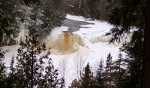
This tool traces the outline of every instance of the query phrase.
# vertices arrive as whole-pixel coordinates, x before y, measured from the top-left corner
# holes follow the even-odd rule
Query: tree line
[[[29,37],[27,38],[26,39],[26,43],[22,42],[19,49],[16,57],[12,57],[10,67],[6,68],[3,61],[4,57],[4,52],[1,51],[0,66],[0,87],[3,88],[53,88],[65,88],[64,82],[65,82],[64,78],[59,76],[59,72],[54,66],[50,57],[49,59],[50,52],[41,55],[41,51],[45,50],[45,46],[41,44],[40,46],[39,43],[36,38],[37,37]],[[87,65],[81,73],[80,78],[74,80],[69,88],[133,88],[131,87],[135,86],[138,88],[142,88],[142,86],[138,84],[134,85],[133,86],[131,80],[136,81],[132,79],[133,74],[130,69],[134,70],[134,68],[131,68],[131,63],[133,63],[133,61],[129,59],[129,56],[123,57],[121,53],[118,55],[118,59],[117,60],[113,60],[113,56],[109,53],[107,56],[105,63],[106,63],[105,66],[102,60],[100,62],[98,68],[96,68],[95,72],[96,76],[91,70],[91,68],[89,64],[87,64]],[[5,72],[9,70],[9,72]]]
[[[63,0],[25,0],[10,0],[8,1],[4,0],[0,0],[0,46],[17,44],[16,43],[16,38],[21,30],[23,30],[24,29],[20,28],[20,25],[23,25],[25,30],[29,30],[34,36],[39,37],[39,40],[43,39],[46,35],[48,35],[52,28],[56,27],[54,26],[59,26],[61,25],[61,21],[65,18],[65,14],[63,8]]]
[[[118,56],[119,59],[115,60],[116,61],[112,60],[113,58],[110,53],[109,53],[107,57],[105,67],[103,61],[100,61],[99,65],[95,72],[96,74],[95,76],[91,70],[90,66],[88,63],[87,65],[81,73],[80,78],[78,79],[73,80],[73,81],[70,87],[68,88],[130,88],[130,85],[126,85],[126,84],[128,81],[129,80],[125,80],[130,77],[130,73],[128,65],[129,64],[129,60],[123,57],[121,53]],[[140,86],[139,88],[141,88]]]
[[[60,75],[59,71],[56,69],[55,68],[52,62],[52,59],[49,57],[50,53],[48,52],[42,55],[40,55],[43,50],[45,50],[45,46],[41,44],[39,48],[39,43],[36,39],[35,37],[29,37],[26,39],[26,43],[21,43],[16,57],[12,57],[10,67],[7,67],[5,66],[3,61],[4,57],[3,53],[1,51],[0,64],[0,88],[63,88],[65,87],[64,82],[64,78],[61,76]]]
[[[104,21],[108,21],[109,19],[109,17],[112,13],[112,9],[120,6],[120,0],[66,0],[66,12],[71,14],[80,15],[88,18],[97,19]]]

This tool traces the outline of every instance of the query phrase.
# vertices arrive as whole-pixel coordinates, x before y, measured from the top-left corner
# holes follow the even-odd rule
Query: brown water
[[[56,53],[60,53],[65,54],[72,53],[78,50],[79,48],[79,46],[84,46],[84,44],[81,38],[80,37],[80,36],[75,35],[71,32],[67,31],[63,32],[61,33],[63,34],[58,35],[58,38],[57,39],[52,41],[52,39],[49,39],[47,44],[47,48],[51,50],[52,52]]]
[[[74,40],[73,35],[69,32],[64,32],[63,46],[63,51],[68,51],[73,48]]]

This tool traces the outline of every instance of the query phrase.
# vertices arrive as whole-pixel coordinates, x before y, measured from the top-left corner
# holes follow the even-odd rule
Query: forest
[[[150,88],[149,81],[145,82],[147,86],[144,86],[143,70],[144,68],[144,59],[146,62],[146,71],[148,72],[150,59],[148,56],[145,60],[144,49],[144,35],[149,32],[150,24],[149,18],[148,1],[144,0],[0,0],[0,88]],[[91,39],[92,43],[87,42],[81,38],[86,33],[90,33],[90,29],[88,30],[88,26],[83,26],[83,30],[82,25],[97,25],[91,22],[99,22],[99,24],[105,22],[112,26],[108,32],[104,33],[104,35],[109,37],[108,44],[120,44],[116,47],[119,47],[117,56],[114,56],[115,50],[112,50],[112,52],[108,52],[105,57],[101,57],[103,50],[101,48],[97,51],[98,42],[106,42],[106,39],[101,39],[98,37],[94,40]],[[60,51],[64,56],[67,55],[72,58],[71,53],[77,52],[80,47],[87,45],[86,49],[82,53],[88,52],[88,46],[89,48],[91,43],[92,48],[97,44],[95,51],[99,56],[94,57],[100,58],[96,61],[92,60],[95,54],[91,54],[89,61],[85,64],[86,61],[82,63],[66,60],[60,60],[60,64],[61,69],[56,67],[54,62],[58,62],[52,57],[50,57],[54,52],[58,54],[55,56],[60,56],[57,52]],[[6,47],[10,47],[16,45],[20,47],[15,51],[16,55],[8,59],[7,53],[10,51],[4,48]],[[58,27],[62,27],[64,25],[69,27],[68,31],[64,30],[61,36],[65,36],[55,41]],[[72,63],[78,63],[76,68],[78,72],[73,75],[73,73],[69,75],[67,68],[61,66],[67,66],[69,70],[74,70]],[[69,18],[73,18],[75,16],[80,17],[85,19],[88,21],[77,21],[77,18],[74,20],[66,18],[68,16],[73,16]],[[79,36],[73,34],[79,31],[77,30],[82,30],[83,34]],[[95,62],[99,62],[94,71],[92,66],[96,64]],[[66,80],[66,76],[67,78],[72,77],[70,84]],[[103,27],[99,28],[98,27],[94,29],[99,31]],[[56,30],[56,34],[53,34],[54,38],[49,34],[55,33]],[[11,63],[6,66],[7,60]],[[74,44],[77,46],[78,43],[78,48],[74,48]],[[91,35],[87,35],[87,38],[96,34]],[[74,59],[78,56],[80,61],[80,55],[77,55]],[[62,73],[63,69],[67,72]],[[130,37],[129,41],[126,37]],[[46,39],[50,36],[49,40]],[[107,47],[106,45],[101,47]],[[86,53],[85,56],[89,56]],[[77,66],[79,65],[83,65],[85,66]],[[146,78],[147,77],[148,73],[146,74]],[[76,74],[77,76],[75,79]]]

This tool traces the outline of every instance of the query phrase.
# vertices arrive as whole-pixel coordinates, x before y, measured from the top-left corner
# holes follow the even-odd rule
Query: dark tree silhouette
[[[0,86],[1,88],[5,88],[5,78],[6,80],[5,68],[6,68],[3,62],[4,57],[4,53],[3,50],[2,52],[0,48]]]
[[[112,81],[113,83],[112,74],[112,57],[110,53],[109,53],[107,57],[105,71],[105,86],[108,88],[112,88]]]
[[[8,77],[7,78],[6,83],[7,81],[7,87],[5,88],[35,88],[33,87],[42,88],[64,88],[64,79],[59,77],[58,76],[58,70],[55,69],[52,63],[51,58],[49,58],[50,53],[45,54],[41,56],[40,54],[42,50],[45,50],[45,47],[41,45],[39,46],[40,42],[39,44],[37,40],[36,42],[36,38],[32,37],[28,37],[27,39],[26,37],[26,43],[21,43],[21,47],[18,49],[18,53],[16,58],[17,62],[17,64],[14,68],[13,63],[13,58],[12,60],[11,71]],[[49,62],[46,62],[47,61]]]
[[[90,65],[88,63],[87,65],[84,69],[82,75],[81,73],[81,78],[78,80],[75,79],[72,83],[72,85],[68,88],[95,88],[95,80],[93,76],[93,74],[90,69]]]
[[[16,36],[16,32],[19,30],[17,30],[16,19],[16,11],[15,4],[16,6],[15,0],[10,0],[8,1],[4,0],[0,0],[0,4],[1,2],[0,7],[0,46],[7,45],[9,45],[13,43],[14,45],[14,37]]]
[[[88,63],[84,70],[84,72],[81,76],[81,81],[80,79],[81,85],[80,83],[80,88],[94,88],[95,84],[94,83],[93,74],[90,69],[90,65]]]
[[[144,49],[144,32],[145,26],[144,15],[143,10],[144,12],[144,5],[145,5],[143,0],[121,0],[121,2],[120,7],[114,8],[112,13],[111,18],[109,22],[116,26],[117,27],[113,28],[110,34],[114,35],[111,41],[112,42],[117,41],[121,42],[120,41],[124,35],[125,34],[132,33],[131,41],[127,42],[127,40],[123,45],[122,50],[126,52],[128,55],[131,61],[129,64],[130,75],[130,79],[128,80],[129,84],[126,84],[128,88],[142,88],[143,80],[142,76],[143,74],[143,69]],[[136,27],[137,30],[134,30],[133,27]],[[132,61],[131,59],[132,57]]]
[[[95,80],[96,80],[95,84],[95,88],[105,88],[104,79],[104,71],[103,62],[101,60],[98,68],[96,72],[96,75]]]

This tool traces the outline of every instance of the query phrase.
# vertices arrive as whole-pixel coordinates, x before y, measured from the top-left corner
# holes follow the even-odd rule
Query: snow
[[[80,30],[73,32],[72,34],[77,36],[80,37],[83,42],[83,45],[80,45],[79,42],[75,41],[75,44],[77,44],[78,48],[75,52],[68,53],[62,54],[63,53],[59,54],[52,52],[51,56],[54,62],[56,68],[60,69],[59,70],[65,78],[66,86],[67,87],[71,84],[72,80],[77,79],[80,77],[80,70],[81,72],[88,62],[93,70],[96,69],[101,59],[102,60],[105,62],[106,58],[109,53],[111,53],[114,59],[114,60],[118,58],[119,50],[119,46],[111,44],[108,43],[110,39],[111,36],[104,36],[105,34],[106,33],[110,31],[110,30],[113,26],[109,24],[106,22],[96,21],[98,20],[92,21],[87,21],[86,18],[82,17],[74,16],[68,14],[66,18],[69,19],[81,21],[85,21],[93,24],[86,25],[82,25],[80,29]],[[52,36],[54,34],[59,40],[57,41],[61,41],[62,38],[63,40],[63,36],[60,37],[59,35],[54,32],[55,30],[52,32]],[[63,34],[63,32],[58,30],[62,29],[65,27],[59,28],[57,28],[57,31],[59,31],[60,34]],[[55,45],[57,45],[56,43]]]
[[[108,54],[111,53],[114,59],[114,60],[118,58],[119,50],[119,48],[120,46],[112,44],[109,44],[108,41],[109,41],[111,36],[104,36],[113,26],[107,23],[108,22],[103,22],[96,20],[92,21],[86,20],[87,19],[81,16],[75,16],[68,14],[67,14],[66,18],[74,20],[83,21],[89,22],[94,24],[84,25],[82,25],[80,29],[80,30],[68,34],[68,36],[71,36],[69,41],[73,41],[74,42],[70,43],[72,45],[67,47],[74,48],[75,45],[75,47],[74,51],[69,51],[69,53],[59,53],[63,51],[60,51],[59,49],[61,44],[64,44],[64,35],[66,34],[63,32],[68,30],[68,27],[63,26],[54,28],[54,29],[51,33],[46,39],[45,42],[47,45],[47,49],[49,50],[48,46],[49,47],[51,48],[51,53],[50,57],[52,58],[54,66],[59,70],[62,76],[64,76],[65,80],[65,84],[66,88],[71,84],[72,80],[73,80],[76,78],[78,79],[80,76],[80,71],[82,71],[85,66],[89,63],[93,72],[95,68],[96,69],[101,59],[102,61],[103,59],[104,63]],[[17,53],[17,47],[18,49],[19,45],[13,45],[15,46],[10,46],[2,47],[6,50],[7,48],[8,52],[9,53],[6,53],[5,61],[7,66],[9,66],[11,57],[16,55]],[[79,44],[81,43],[82,40],[83,42],[83,44]],[[56,46],[57,48],[54,47],[54,45]],[[52,44],[53,44],[53,45],[49,45]]]
[[[21,29],[19,34],[17,38],[15,39],[19,45],[20,41],[25,42],[26,38],[27,35],[28,37],[29,31],[25,28],[25,24],[21,24],[19,29]]]
[[[5,46],[0,48],[5,52],[5,56],[4,61],[6,68],[7,69],[6,72],[9,73],[9,69],[11,61],[12,58],[17,56],[17,50],[19,47],[19,45],[14,45],[10,46]],[[16,64],[16,61],[14,61],[14,64]]]
[[[82,16],[76,16],[69,14],[68,15],[67,13],[66,18],[69,19],[80,21],[85,21],[87,19]]]

